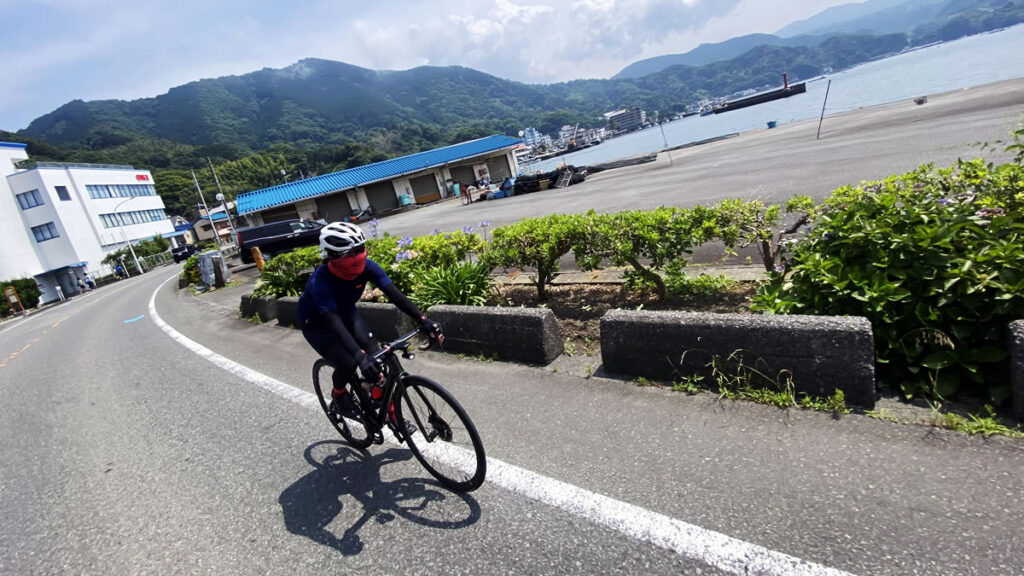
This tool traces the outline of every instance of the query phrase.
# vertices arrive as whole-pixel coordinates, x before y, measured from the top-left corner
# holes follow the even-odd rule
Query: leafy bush
[[[367,244],[368,257],[379,264],[385,271],[398,289],[411,297],[430,270],[443,265],[453,265],[467,260],[474,254],[483,250],[484,242],[477,234],[466,231],[457,231],[452,233],[436,233],[413,238],[409,237],[401,238],[385,233],[381,236],[368,239]]]
[[[25,309],[33,308],[38,305],[41,293],[36,282],[33,278],[21,278],[0,282],[0,295],[3,293],[3,288],[10,286],[14,288],[21,302]],[[7,315],[13,312],[12,306],[5,296],[0,296],[0,310],[0,315]]]
[[[712,213],[707,208],[699,207],[689,210],[672,207],[661,207],[652,211],[626,211],[599,216],[592,211],[578,220],[579,230],[575,235],[572,248],[577,264],[584,270],[594,270],[606,261],[615,266],[629,266],[624,278],[630,287],[653,285],[660,299],[665,299],[667,288],[659,270],[667,270],[678,276],[686,264],[686,255],[691,253],[693,247],[706,241],[705,224],[712,219]]]
[[[536,276],[533,282],[537,289],[539,300],[546,300],[546,290],[558,268],[560,258],[568,252],[581,234],[582,223],[587,216],[554,214],[542,217],[524,219],[512,224],[496,228],[493,232],[493,241],[490,247],[484,254],[484,259],[489,266],[513,267],[522,269],[534,268]]]
[[[289,252],[278,254],[264,266],[252,294],[256,296],[269,296],[274,297],[299,296],[302,292],[306,282],[315,268],[321,264],[320,250],[318,246],[311,246],[296,249]]]
[[[929,166],[881,182],[836,190],[828,200],[807,239],[794,244],[789,277],[778,275],[755,296],[755,308],[776,313],[804,313],[866,316],[873,323],[879,376],[885,384],[896,385],[906,397],[922,395],[947,398],[959,392],[1004,402],[1010,394],[1006,356],[1006,329],[1008,322],[1024,317],[1024,167],[1017,163],[994,167],[975,161],[958,163],[952,168],[937,171]]]
[[[458,262],[456,263],[445,263],[430,269],[425,273],[412,297],[413,301],[424,310],[439,304],[482,306],[486,304],[494,289],[494,283],[490,275],[490,267],[479,262]]]
[[[197,252],[188,257],[183,267],[182,273],[181,273],[188,285],[196,285],[202,283],[202,277],[198,265],[199,253]]]

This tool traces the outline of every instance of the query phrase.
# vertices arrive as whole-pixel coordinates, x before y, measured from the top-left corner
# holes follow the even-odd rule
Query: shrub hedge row
[[[404,238],[379,233],[379,222],[371,222],[368,256],[383,266],[398,287],[424,306],[442,303],[483,304],[492,288],[487,273],[498,268],[525,270],[542,300],[563,256],[571,253],[584,271],[608,265],[625,268],[628,286],[652,288],[661,298],[680,283],[691,249],[712,240],[722,241],[728,250],[755,245],[771,278],[759,290],[752,307],[761,312],[867,316],[873,323],[880,381],[910,397],[946,398],[968,394],[1001,404],[1010,396],[1005,336],[1009,321],[1024,318],[1024,131],[1015,134],[1016,161],[999,166],[964,160],[945,170],[928,166],[883,181],[838,189],[819,206],[806,197],[795,197],[783,205],[766,206],[760,201],[727,200],[711,207],[680,208],[535,217],[497,228],[488,239],[488,223],[480,222],[481,234],[472,229]],[[296,295],[318,259],[314,248],[276,257],[264,270],[259,292],[277,295]],[[786,213],[793,213],[786,228],[780,228]]]

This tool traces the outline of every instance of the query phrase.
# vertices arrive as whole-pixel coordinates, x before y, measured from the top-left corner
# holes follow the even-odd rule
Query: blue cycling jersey
[[[300,325],[305,326],[309,321],[329,312],[336,312],[344,321],[356,316],[356,305],[364,291],[367,281],[380,288],[393,284],[380,265],[367,258],[364,271],[353,280],[343,280],[330,272],[326,264],[319,266],[308,279],[300,299],[297,314]]]

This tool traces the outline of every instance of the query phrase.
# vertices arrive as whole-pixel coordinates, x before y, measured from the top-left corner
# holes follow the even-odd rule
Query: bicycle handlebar
[[[373,361],[378,362],[383,360],[385,356],[392,354],[394,350],[404,350],[408,349],[409,342],[417,335],[424,332],[417,328],[384,345],[382,349],[370,356]],[[428,350],[434,346],[438,341],[432,338],[428,338],[428,343],[423,346],[417,346],[421,350]]]

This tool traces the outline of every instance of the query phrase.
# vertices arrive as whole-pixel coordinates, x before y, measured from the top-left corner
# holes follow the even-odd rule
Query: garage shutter
[[[375,208],[378,213],[398,208],[399,204],[392,182],[388,181],[368,185],[364,187],[367,199],[371,205]]]
[[[453,181],[461,183],[463,189],[472,184],[477,180],[474,173],[472,166],[458,166],[450,169],[450,171]]]
[[[298,213],[294,205],[289,205],[270,210],[268,210],[261,213],[262,218],[264,223],[268,223],[299,218]]]
[[[411,179],[410,182],[417,205],[432,202],[440,199],[440,192],[434,175],[430,174]]]
[[[487,160],[488,171],[489,171],[491,182],[499,182],[512,175],[509,166],[507,156],[502,156],[500,157],[492,158]]]

